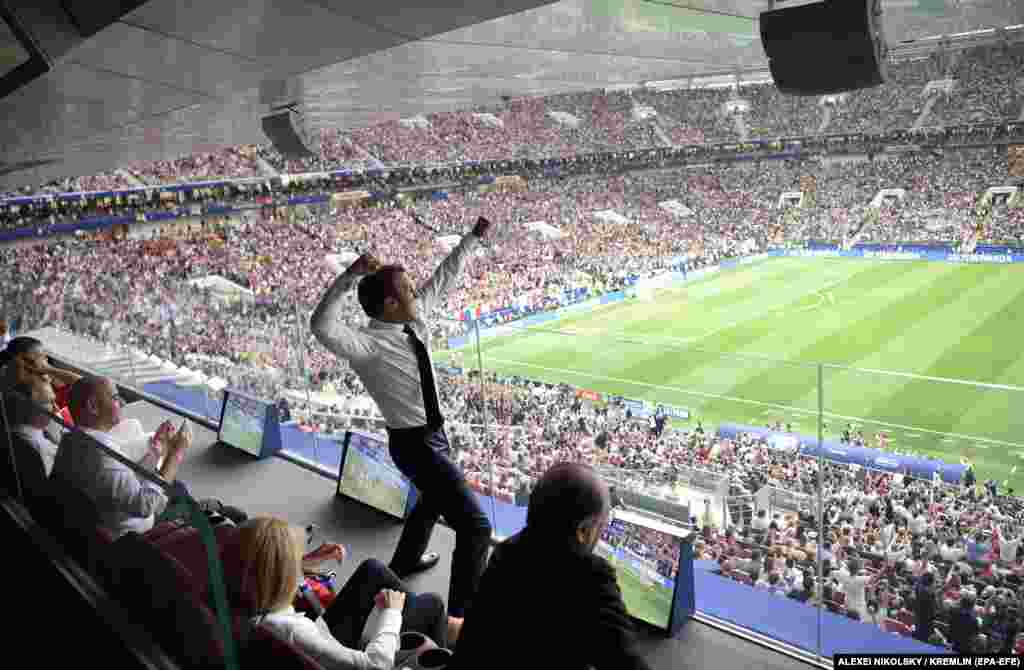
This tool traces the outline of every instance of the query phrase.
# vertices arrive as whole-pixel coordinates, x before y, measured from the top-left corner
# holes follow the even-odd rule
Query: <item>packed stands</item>
[[[129,169],[141,178],[145,183],[154,185],[251,177],[261,176],[255,161],[256,149],[253,145],[240,147],[226,147],[217,151],[198,153],[178,159],[169,161],[139,162],[130,165]]]

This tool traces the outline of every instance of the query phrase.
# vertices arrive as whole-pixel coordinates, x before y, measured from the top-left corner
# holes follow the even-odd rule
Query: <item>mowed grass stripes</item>
[[[706,423],[785,421],[810,434],[816,433],[819,401],[826,411],[826,437],[835,437],[848,421],[859,425],[870,436],[884,429],[897,449],[928,453],[956,463],[963,455],[976,463],[981,478],[1010,479],[1012,486],[1024,492],[1024,471],[1020,480],[1010,470],[1024,457],[1024,393],[1013,388],[1024,384],[1024,266],[984,265],[963,266],[943,263],[779,258],[740,268],[657,294],[656,302],[628,301],[517,334],[482,341],[482,359],[487,369],[684,406]],[[818,395],[818,363],[830,364],[822,370],[823,396]],[[975,383],[949,383],[931,378],[948,378]]]

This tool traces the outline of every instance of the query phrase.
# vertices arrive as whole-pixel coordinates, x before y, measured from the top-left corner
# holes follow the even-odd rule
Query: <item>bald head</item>
[[[601,530],[594,530],[605,521],[610,509],[610,499],[608,487],[589,466],[577,463],[560,463],[549,469],[538,481],[530,497],[527,519],[527,529],[531,534],[556,542],[564,540],[574,541],[588,549],[592,549]]]
[[[69,393],[69,409],[77,426],[99,430],[109,430],[120,421],[120,407],[116,387],[110,378],[87,375],[74,382]]]

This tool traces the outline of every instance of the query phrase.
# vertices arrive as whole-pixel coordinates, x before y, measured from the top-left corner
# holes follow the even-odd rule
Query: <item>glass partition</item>
[[[431,346],[452,454],[492,520],[497,539],[522,530],[532,484],[553,464],[566,459],[592,463],[614,486],[622,505],[701,530],[696,581],[698,611],[818,655],[846,651],[939,651],[951,609],[968,593],[1015,586],[1019,564],[996,553],[996,548],[1013,550],[1016,530],[1003,522],[1016,511],[1018,441],[1024,419],[1017,411],[1020,389],[997,380],[1012,379],[1013,360],[1002,370],[988,364],[997,383],[982,384],[942,377],[773,360],[770,356],[723,354],[715,347],[770,351],[785,333],[739,326],[711,289],[699,284],[688,297],[708,313],[723,310],[722,326],[708,331],[673,311],[673,338],[648,334],[664,330],[635,317],[651,304],[615,291],[565,305],[563,313],[539,312],[511,322],[494,318],[434,321]],[[347,429],[386,437],[383,417],[351,369],[315,341],[308,329],[309,306],[261,300],[216,302],[208,292],[180,286],[162,297],[109,287],[109,298],[125,306],[108,314],[74,312],[61,292],[32,302],[22,291],[5,294],[21,332],[60,323],[62,329],[41,334],[55,355],[100,371],[218,421],[222,388],[234,388],[279,405],[285,452],[336,476]],[[937,609],[930,629],[912,620],[922,572],[934,573]],[[921,358],[918,369],[957,370],[957,361],[927,361],[925,349],[904,354]],[[994,601],[990,591],[980,615],[989,631]],[[975,483],[973,500],[961,485],[968,463]],[[969,573],[950,558],[973,551]],[[163,324],[150,315],[176,309],[176,316]]]
[[[1017,590],[1016,515],[1017,466],[1022,456],[1017,443],[1024,421],[1019,413],[1024,389],[1002,383],[984,383],[907,373],[824,366],[826,449],[843,462],[829,469],[823,496],[826,533],[834,554],[832,579],[825,582],[833,597],[825,603],[831,615],[859,621],[862,625],[941,652],[951,644],[950,621],[955,610],[973,605],[982,635],[968,642],[974,652],[1007,652],[1015,643],[1004,634],[999,623],[1013,600],[1002,596]],[[827,654],[854,651],[864,634],[822,621],[822,648]],[[986,352],[986,361],[937,361],[930,370],[987,369],[999,352]],[[844,495],[844,488],[857,492],[858,496]],[[923,352],[907,352],[908,357],[927,355]],[[999,376],[1012,379],[1009,368]]]

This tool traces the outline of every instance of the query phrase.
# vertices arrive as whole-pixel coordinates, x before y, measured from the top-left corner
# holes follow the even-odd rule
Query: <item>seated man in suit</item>
[[[38,452],[47,475],[51,473],[58,446],[57,439],[47,430],[50,426],[50,417],[46,412],[56,412],[55,395],[52,386],[39,378],[31,384],[19,384],[12,388],[10,393],[5,394],[7,412],[13,438],[22,440]]]
[[[131,530],[143,534],[154,526],[156,516],[163,512],[168,502],[165,491],[155,483],[141,476],[134,470],[97,447],[94,441],[121,455],[122,451],[109,432],[121,422],[121,401],[116,387],[110,379],[88,376],[75,381],[70,391],[70,410],[79,429],[68,433],[62,438],[51,474],[76,487],[94,501],[104,525],[116,538]],[[174,482],[181,462],[192,441],[192,433],[186,422],[176,431],[167,423],[158,430],[151,447],[138,462],[139,468],[158,473],[166,482]],[[245,513],[234,509],[230,515],[224,507],[226,516],[237,522],[245,519]],[[208,501],[200,504],[206,509],[212,506]]]
[[[532,665],[570,670],[589,667],[599,670],[645,670],[649,667],[634,647],[634,630],[619,589],[612,565],[592,552],[610,517],[609,489],[590,467],[581,464],[563,463],[553,466],[537,483],[531,495],[525,529],[497,547],[481,581],[479,591],[468,610],[450,670],[492,667],[528,667]]]

